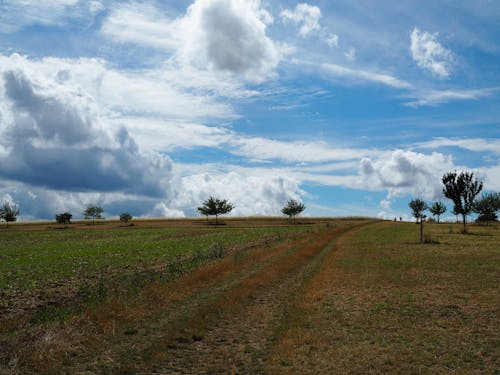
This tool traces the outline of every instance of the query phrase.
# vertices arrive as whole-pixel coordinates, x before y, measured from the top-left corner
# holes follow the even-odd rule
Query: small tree
[[[421,199],[417,198],[410,201],[409,206],[410,207],[412,211],[412,215],[416,218],[418,224],[419,222],[420,224],[420,243],[423,243],[423,222],[426,216],[424,213],[428,208],[428,206],[426,202]]]
[[[132,220],[132,215],[128,213],[124,213],[120,214],[120,222],[127,224],[128,222]]]
[[[19,213],[19,208],[14,204],[15,205],[10,205],[10,203],[6,202],[0,206],[0,220],[4,220],[6,222],[7,228],[9,222],[15,222]]]
[[[281,212],[286,215],[290,217],[293,221],[295,224],[295,217],[303,211],[305,210],[305,205],[301,202],[291,199],[287,202],[287,203],[285,207],[282,208]]]
[[[442,177],[442,181],[444,185],[443,194],[448,198],[454,202],[454,212],[462,215],[463,225],[463,231],[467,232],[466,223],[466,216],[470,214],[472,210],[475,197],[479,194],[483,187],[482,181],[474,177],[473,172],[462,172],[459,174],[456,172],[449,172]]]
[[[446,206],[441,202],[435,202],[429,209],[433,216],[437,216],[437,221],[439,224],[440,220],[440,215],[444,214],[447,210]]]
[[[95,220],[98,219],[102,219],[103,208],[98,206],[94,206],[90,205],[91,206],[87,206],[87,207],[83,213],[85,219],[92,219],[92,224],[95,224]]]
[[[219,199],[212,196],[211,195],[208,199],[203,202],[203,206],[196,208],[201,213],[207,216],[207,221],[209,215],[214,215],[216,219],[216,225],[218,225],[218,215],[222,215],[228,213],[232,211],[234,207],[234,205],[226,200]]]
[[[496,221],[498,218],[497,212],[500,211],[500,193],[489,193],[484,195],[479,199],[475,201],[473,205],[472,210],[479,215],[477,221],[484,221],[487,225],[491,221]]]
[[[70,224],[71,218],[72,218],[72,214],[68,212],[63,212],[65,213],[56,214],[55,217],[57,223],[66,225]]]

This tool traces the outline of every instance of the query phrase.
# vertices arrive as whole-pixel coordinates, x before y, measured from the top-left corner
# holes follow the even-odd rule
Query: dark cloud
[[[151,196],[166,196],[171,168],[171,164],[168,158],[157,156],[148,157],[140,153],[138,146],[123,127],[112,133],[105,132],[100,126],[101,119],[96,106],[91,97],[77,89],[70,89],[55,82],[37,82],[22,71],[10,71],[3,73],[5,100],[9,104],[12,121],[1,126],[4,146],[7,150],[7,155],[1,158],[2,167],[0,173],[1,177],[28,184],[66,191],[120,191]]]

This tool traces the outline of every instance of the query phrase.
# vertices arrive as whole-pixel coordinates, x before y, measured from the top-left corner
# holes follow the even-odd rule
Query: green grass
[[[188,228],[162,229],[59,230],[53,230],[26,232],[1,232],[0,243],[0,290],[19,289],[25,290],[42,288],[46,283],[55,283],[72,278],[86,278],[116,269],[120,269],[139,266],[143,267],[160,262],[168,262],[176,258],[189,256],[206,251],[216,244],[226,247],[262,239],[266,237],[275,237],[289,232],[306,229],[302,226],[291,226],[287,227],[221,228],[192,229]]]

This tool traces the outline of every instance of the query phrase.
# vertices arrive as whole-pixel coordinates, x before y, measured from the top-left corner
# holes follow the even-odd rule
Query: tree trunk
[[[424,220],[420,219],[420,242],[422,245],[423,241],[423,221]]]
[[[438,213],[437,217],[438,221],[437,219],[438,225],[440,221],[440,216]]]
[[[463,218],[463,232],[465,233],[467,232],[466,223],[466,215],[464,214],[462,214]]]

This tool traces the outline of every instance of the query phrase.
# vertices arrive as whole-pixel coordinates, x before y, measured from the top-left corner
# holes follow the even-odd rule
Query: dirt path
[[[286,241],[276,246],[229,257],[218,263],[206,266],[175,282],[152,286],[144,291],[133,304],[113,300],[105,306],[91,310],[79,320],[54,328],[49,338],[45,335],[44,348],[26,360],[40,372],[95,373],[156,373],[165,374],[276,373],[281,359],[275,354],[285,338],[290,320],[288,315],[305,296],[309,297],[308,288],[313,286],[320,270],[334,257],[337,244],[345,235],[374,221],[357,221],[318,231],[303,238]]]

